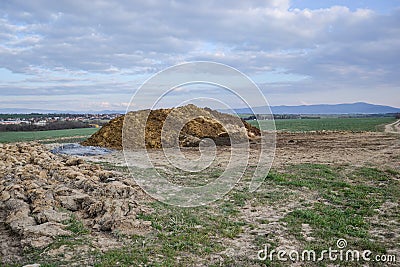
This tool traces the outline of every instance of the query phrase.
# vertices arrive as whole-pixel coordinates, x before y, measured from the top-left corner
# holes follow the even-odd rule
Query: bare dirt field
[[[281,169],[288,165],[304,163],[337,164],[350,164],[356,166],[362,166],[366,165],[380,167],[386,166],[396,168],[400,168],[400,142],[399,136],[395,135],[375,132],[364,132],[360,133],[342,132],[309,132],[307,133],[278,133],[276,143],[276,150],[273,165],[274,168]],[[102,162],[103,161],[118,165],[125,165],[125,159],[122,151],[117,151],[108,155],[96,156],[87,158],[92,161]],[[157,164],[169,164],[165,159],[163,150],[148,150],[149,156],[156,161]],[[224,161],[229,160],[230,152],[230,147],[218,147],[218,156],[217,160]],[[189,157],[199,153],[197,148],[185,148],[181,150]],[[135,163],[137,167],[142,167],[141,163],[140,156],[146,157],[145,153],[138,153],[138,159]],[[251,157],[253,161],[249,164],[257,164],[257,158]],[[251,147],[255,152],[258,144],[253,144]]]
[[[0,265],[18,265],[38,263],[47,266],[144,266],[148,265],[183,266],[322,266],[317,262],[283,262],[257,259],[257,252],[267,246],[272,249],[298,250],[310,248],[320,251],[336,245],[336,239],[343,238],[347,240],[349,248],[363,250],[367,249],[376,254],[395,255],[400,261],[400,209],[399,205],[400,171],[400,135],[393,133],[312,132],[308,133],[278,133],[275,156],[272,169],[262,186],[254,193],[247,191],[251,173],[247,173],[232,191],[223,198],[208,206],[189,209],[169,206],[151,199],[137,186],[127,170],[123,153],[119,150],[107,155],[77,158],[55,155],[47,151],[56,144],[43,146],[35,143],[0,145],[0,174],[2,178],[0,185]],[[216,160],[205,174],[195,175],[173,172],[161,149],[150,149],[149,153],[155,167],[171,178],[172,182],[185,184],[190,180],[199,184],[220,174],[229,158],[230,147],[218,147]],[[251,145],[250,171],[257,163],[256,153],[259,144],[255,143]],[[198,148],[183,148],[183,152],[188,158],[199,156]],[[141,157],[147,156],[143,153],[138,153],[134,168],[143,168]],[[325,265],[356,266],[351,263],[326,261]],[[365,261],[364,266],[376,266]]]

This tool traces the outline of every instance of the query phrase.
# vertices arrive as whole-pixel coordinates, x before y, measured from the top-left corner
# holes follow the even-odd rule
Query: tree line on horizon
[[[72,129],[83,128],[87,128],[92,127],[88,122],[74,121],[57,121],[53,122],[50,122],[45,125],[23,124],[14,124],[0,125],[0,132],[19,131],[40,131],[57,130]]]

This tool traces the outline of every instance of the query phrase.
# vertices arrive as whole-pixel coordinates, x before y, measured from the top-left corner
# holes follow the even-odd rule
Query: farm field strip
[[[297,132],[308,131],[320,131],[324,130],[331,131],[356,131],[354,132],[363,131],[383,131],[385,127],[384,125],[392,123],[397,120],[393,117],[384,117],[380,118],[332,118],[310,119],[283,119],[275,120],[275,124],[276,130],[281,131]],[[272,121],[266,120],[258,120],[259,127],[263,130],[268,130],[273,128]],[[257,121],[247,121],[251,124],[257,126]]]
[[[99,128],[81,128],[77,129],[56,130],[46,131],[39,131],[17,132],[0,132],[0,143],[22,142],[26,141],[43,140],[55,139],[76,137],[77,138],[84,138],[89,136],[96,132]]]

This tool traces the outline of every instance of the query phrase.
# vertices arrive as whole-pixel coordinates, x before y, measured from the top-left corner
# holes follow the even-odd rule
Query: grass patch
[[[316,164],[302,164],[289,167],[286,173],[271,173],[267,178],[267,182],[291,188],[307,188],[317,192],[323,200],[317,202],[308,208],[291,211],[283,219],[292,234],[306,245],[318,250],[326,249],[329,245],[333,246],[338,238],[344,238],[351,242],[354,248],[367,249],[379,253],[385,253],[384,244],[372,240],[369,232],[371,225],[369,218],[376,214],[376,210],[387,200],[399,201],[399,182],[391,178],[392,172],[364,167],[353,170]],[[306,241],[301,231],[302,224],[308,224],[313,228],[312,235],[316,240],[311,242]]]
[[[129,169],[128,166],[124,165],[117,165],[117,164],[104,161],[101,161],[97,162],[93,161],[92,164],[96,164],[101,166],[104,170],[115,171],[126,173],[129,173]]]
[[[78,247],[85,245],[92,247],[92,246],[89,234],[90,234],[90,230],[84,226],[83,222],[79,220],[75,215],[71,214],[71,218],[62,223],[66,225],[65,229],[70,231],[72,235],[66,236],[59,236],[55,238],[54,242],[49,245],[49,246],[42,249],[31,249],[24,252],[24,260],[25,264],[31,263],[33,262],[38,263],[42,266],[51,266],[70,265],[70,263],[82,260],[90,256],[86,251],[79,253],[74,250]],[[60,254],[51,256],[47,255],[44,259],[43,254],[45,251],[57,249],[61,248],[62,246],[66,247],[65,251],[60,251]],[[64,253],[68,252],[75,251],[71,259],[67,260],[64,259]]]
[[[214,181],[222,175],[223,171],[219,169],[215,168],[209,168],[205,170],[200,173],[186,171],[175,168],[160,168],[156,170],[162,177],[166,177],[171,183],[183,186],[191,187],[202,186]]]
[[[145,237],[136,236],[130,245],[121,249],[113,250],[105,253],[99,256],[97,266],[115,266],[116,262],[121,266],[130,266],[133,262],[137,265],[168,266],[172,266],[181,265],[185,266],[195,264],[197,258],[225,249],[222,244],[223,238],[235,238],[242,230],[244,223],[236,221],[232,217],[213,212],[211,208],[206,207],[190,208],[177,208],[156,202],[152,204],[154,212],[150,214],[139,214],[138,218],[144,220],[151,221],[152,226],[155,230],[149,235]]]
[[[64,222],[67,225],[66,230],[72,231],[71,232],[75,235],[82,235],[89,234],[90,232],[84,225],[82,221],[78,220],[75,215],[71,215],[70,219],[68,221]]]
[[[20,131],[18,132],[0,132],[0,143],[4,143],[19,142],[41,140],[48,142],[46,143],[52,142],[48,139],[59,139],[63,140],[65,138],[74,139],[78,139],[80,140],[90,136],[94,133],[100,129],[97,128],[82,128],[78,129],[55,130],[47,131],[34,131],[24,132]]]

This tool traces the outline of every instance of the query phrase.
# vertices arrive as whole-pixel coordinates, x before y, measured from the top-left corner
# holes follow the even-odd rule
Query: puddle
[[[55,148],[49,151],[55,154],[62,154],[80,156],[90,156],[103,155],[108,154],[113,152],[114,151],[106,148],[97,147],[93,146],[83,146],[79,144],[73,143],[71,144],[65,144]]]

